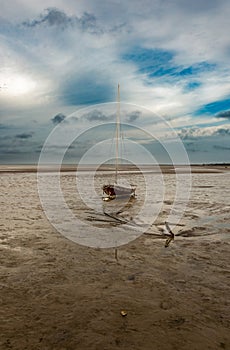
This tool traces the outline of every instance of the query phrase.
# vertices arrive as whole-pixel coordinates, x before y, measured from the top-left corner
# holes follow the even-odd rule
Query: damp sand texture
[[[136,240],[117,249],[117,260],[114,255],[114,249],[94,249],[78,245],[61,236],[46,219],[38,197],[36,174],[32,172],[5,172],[0,175],[1,196],[0,239],[1,244],[0,291],[1,314],[0,318],[0,349],[31,350],[111,350],[115,349],[150,350],[177,350],[230,349],[230,311],[229,302],[230,288],[229,259],[230,209],[229,200],[230,178],[228,170],[205,174],[200,171],[193,174],[192,193],[185,213],[182,218],[179,226],[175,228],[175,239],[166,249],[163,231],[165,219],[172,203],[170,188],[172,174],[166,174],[165,182],[169,188],[160,214],[148,231]],[[92,215],[80,207],[75,210],[85,220],[92,220]],[[71,173],[63,173],[63,186],[71,187]],[[67,200],[75,202],[71,191],[67,190]],[[106,218],[105,225],[115,225]],[[104,225],[100,215],[97,224]],[[122,310],[126,312],[125,316],[121,315]]]

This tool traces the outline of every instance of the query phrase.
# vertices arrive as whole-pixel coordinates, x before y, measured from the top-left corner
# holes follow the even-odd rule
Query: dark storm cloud
[[[114,120],[114,116],[110,115],[106,115],[100,111],[98,110],[93,110],[93,111],[83,115],[82,117],[83,119],[87,119],[89,121],[108,121],[112,119],[113,118]]]
[[[109,31],[109,32],[114,33],[131,32],[131,29],[126,22],[119,24],[112,27]]]
[[[87,119],[89,121],[115,121],[116,119],[116,115],[114,114],[107,115],[100,111],[101,110],[94,110],[82,116],[83,119]],[[141,115],[142,114],[141,111],[136,110],[126,114],[126,121],[129,122],[133,122],[137,120]]]
[[[65,120],[66,116],[64,114],[60,113],[58,114],[51,119],[52,122],[54,122],[52,123],[56,125],[60,123],[64,120]]]
[[[230,119],[230,110],[226,110],[228,111],[224,111],[219,113],[214,117],[218,118],[221,118]]]
[[[87,32],[92,34],[96,34],[98,35],[106,33],[119,33],[131,31],[126,22],[117,23],[111,26],[107,26],[98,22],[98,20],[95,15],[86,11],[80,16],[72,15],[74,16],[69,16],[63,11],[57,8],[53,7],[54,8],[48,8],[35,19],[31,20],[24,21],[22,24],[23,27],[33,28],[35,27],[44,26],[57,27],[63,29],[63,30],[69,27],[72,28],[76,27],[83,32]]]
[[[75,149],[75,145],[73,144],[69,145],[63,144],[56,144],[54,145],[49,145],[51,146],[47,145],[46,148],[46,149],[50,151],[51,150],[57,150],[55,151],[64,150],[68,150],[68,149],[70,150]],[[40,146],[34,151],[37,152],[41,152],[41,151],[43,147],[44,146]]]
[[[12,129],[7,130],[5,134],[0,133],[0,150],[1,148],[0,157],[0,162],[9,163],[17,163],[22,161],[26,163],[26,162],[31,161],[29,162],[37,161],[37,158],[33,156],[35,153],[35,148],[37,147],[37,143],[36,138],[32,137],[35,133],[31,131],[20,130],[20,128],[17,128],[18,133],[15,134],[15,130],[12,126]]]
[[[32,137],[33,136],[33,132],[30,132],[28,133],[25,132],[20,134],[15,135],[16,138],[21,139],[28,139]]]
[[[73,76],[63,84],[61,95],[64,103],[71,105],[85,105],[109,102],[113,101],[114,95],[115,95],[114,90],[114,86],[112,86],[108,83],[99,78],[101,76],[100,72],[95,71],[93,72],[88,72],[81,77],[76,76],[78,75],[73,74]]]
[[[135,110],[137,111],[133,111],[127,114],[126,118],[128,122],[133,122],[140,118],[141,114],[141,111]]]
[[[45,23],[51,26],[66,26],[71,23],[72,18],[67,16],[65,13],[55,8],[47,8],[44,14],[40,14],[39,18],[32,21],[27,21],[23,22],[23,25],[29,27],[35,27]]]
[[[98,28],[96,17],[92,14],[85,12],[82,17],[78,18],[77,21],[83,31],[89,31],[93,33],[93,32],[98,33],[102,31]]]
[[[5,125],[1,123],[0,124],[0,130],[2,129],[6,129],[9,128]]]
[[[98,25],[96,17],[92,14],[85,11],[81,17],[73,16],[69,16],[64,12],[56,8],[49,8],[44,11],[38,18],[31,21],[27,21],[23,22],[23,26],[28,27],[35,27],[43,25],[54,26],[64,29],[70,26],[75,26],[79,27],[83,31],[92,33],[97,34],[103,33],[102,28]]]
[[[217,145],[212,146],[216,149],[221,150],[230,150],[230,145],[229,147],[227,146]]]
[[[25,152],[26,151],[19,148],[15,148],[13,149],[4,149],[4,151],[1,156],[5,154],[8,155],[13,155],[24,154]]]

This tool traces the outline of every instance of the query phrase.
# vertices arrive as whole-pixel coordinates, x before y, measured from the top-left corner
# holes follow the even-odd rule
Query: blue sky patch
[[[149,49],[138,47],[137,47],[128,53],[124,54],[122,58],[125,60],[133,62],[137,64],[140,70],[144,69],[145,70],[148,66],[151,70],[151,68],[155,67],[160,64],[169,64],[171,60],[172,60],[174,56],[173,52],[159,49]]]
[[[123,55],[122,58],[127,61],[135,63],[137,67],[137,72],[141,74],[146,74],[150,78],[158,78],[162,77],[171,79],[175,80],[187,79],[191,77],[196,77],[205,72],[209,72],[216,69],[216,64],[205,61],[200,62],[195,64],[191,66],[175,65],[173,61],[174,57],[174,52],[165,50],[157,49],[149,49],[137,47],[130,52]],[[192,82],[187,85],[188,90],[194,89],[200,86],[200,82]]]
[[[202,85],[202,83],[198,81],[191,81],[187,83],[185,87],[185,91],[188,91],[186,92],[197,89],[198,88]]]
[[[204,105],[196,111],[195,115],[208,114],[209,114],[213,115],[222,111],[229,110],[230,108],[230,98],[226,99],[217,101]]]
[[[169,75],[173,73],[175,68],[172,65],[172,61],[174,56],[174,52],[158,49],[149,49],[137,47],[130,52],[123,55],[122,59],[126,61],[135,63],[138,69],[138,73],[143,74],[147,74],[150,78],[154,76],[159,77],[165,75]]]
[[[216,68],[216,64],[211,63],[204,61],[205,62],[201,62],[189,67],[185,68],[178,72],[178,75],[183,77],[184,76],[198,75],[199,73],[208,72],[209,72],[215,69]]]

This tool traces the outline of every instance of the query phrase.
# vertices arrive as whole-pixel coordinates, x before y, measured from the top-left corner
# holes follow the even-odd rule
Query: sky
[[[66,137],[74,130],[76,135],[65,156],[66,162],[78,162],[87,151],[97,143],[112,136],[116,113],[117,85],[120,84],[121,120],[128,125],[122,127],[126,138],[138,143],[152,153],[159,163],[168,162],[168,152],[164,148],[164,142],[178,137],[184,146],[191,163],[230,162],[230,4],[229,0],[144,0],[140,1],[96,0],[42,0],[38,2],[26,0],[0,0],[1,7],[0,20],[0,164],[36,163],[47,137],[55,130],[65,129],[65,143],[62,139],[59,145],[51,145],[55,154],[68,143]]]

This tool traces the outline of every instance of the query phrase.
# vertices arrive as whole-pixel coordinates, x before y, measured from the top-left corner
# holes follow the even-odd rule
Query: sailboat
[[[135,197],[135,193],[136,187],[135,185],[131,184],[124,185],[118,182],[119,166],[119,152],[120,130],[120,87],[118,83],[117,103],[116,124],[116,153],[115,174],[115,180],[113,184],[107,184],[103,186],[103,200],[111,200],[117,198],[130,198]]]

